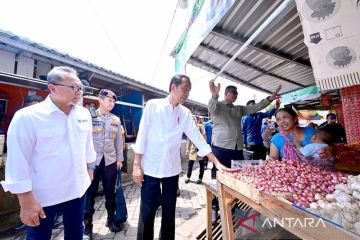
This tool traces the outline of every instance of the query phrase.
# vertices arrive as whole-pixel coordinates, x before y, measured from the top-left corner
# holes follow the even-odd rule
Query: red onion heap
[[[247,167],[239,171],[240,172],[228,173],[233,177],[245,182],[265,193],[279,195],[293,203],[305,208],[308,208],[310,203],[315,201],[315,195],[319,194],[324,197],[335,190],[335,185],[342,183],[346,183],[348,175],[340,172],[333,172],[307,164],[302,162],[289,160],[284,160],[282,161],[266,161],[263,165],[252,167]]]

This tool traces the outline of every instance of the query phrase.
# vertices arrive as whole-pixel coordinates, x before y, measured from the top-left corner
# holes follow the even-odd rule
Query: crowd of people
[[[118,98],[113,91],[104,89],[99,92],[99,107],[95,110],[95,104],[87,104],[87,109],[77,104],[82,97],[84,88],[74,69],[67,67],[55,67],[46,75],[49,93],[45,100],[37,99],[36,104],[25,107],[17,111],[10,125],[7,136],[8,150],[6,169],[6,177],[2,184],[5,190],[17,195],[21,206],[20,216],[22,221],[26,226],[26,239],[50,239],[55,218],[60,208],[63,216],[64,240],[92,239],[94,204],[100,179],[102,180],[107,214],[106,226],[113,232],[121,230],[121,222],[117,222],[116,198],[115,194],[117,174],[123,167],[124,135],[120,119],[111,112]],[[137,235],[137,239],[154,239],[154,222],[157,209],[161,206],[162,212],[160,239],[175,239],[175,212],[178,184],[181,167],[180,149],[183,133],[188,137],[187,152],[189,156],[187,176],[185,182],[189,184],[195,160],[199,161],[200,171],[196,184],[201,184],[208,159],[214,163],[210,175],[215,179],[217,171],[234,171],[231,167],[231,160],[244,160],[243,149],[253,152],[253,159],[297,159],[328,167],[331,161],[331,151],[319,151],[329,147],[334,142],[345,142],[346,137],[333,115],[328,115],[328,122],[317,130],[310,127],[299,127],[297,113],[290,108],[280,108],[280,101],[278,96],[281,86],[276,89],[273,94],[257,103],[251,99],[245,106],[234,104],[239,94],[236,86],[226,86],[223,100],[219,101],[220,84],[216,85],[212,79],[209,84],[211,95],[208,105],[210,119],[204,123],[203,117],[194,118],[193,113],[182,104],[187,100],[191,87],[190,77],[183,75],[176,75],[170,80],[168,97],[149,100],[144,108],[139,127],[136,142],[132,147],[135,153],[132,177],[135,183],[141,187],[140,211]],[[217,218],[219,208],[217,199],[213,200],[213,221]],[[274,100],[276,105],[268,112],[260,112]],[[276,124],[269,119],[275,115]],[[340,133],[338,138],[332,134],[336,131]]]

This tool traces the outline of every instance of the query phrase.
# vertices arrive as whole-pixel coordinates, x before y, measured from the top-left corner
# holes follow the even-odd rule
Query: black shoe
[[[185,181],[186,184],[190,182],[190,179],[188,178],[186,178]]]
[[[54,222],[53,228],[57,228],[63,224],[63,215],[56,215]]]
[[[90,240],[94,239],[92,237],[93,233],[92,232],[92,228],[90,227],[85,227],[84,229],[83,240]]]
[[[111,232],[115,232],[115,233],[120,231],[121,230],[119,225],[114,223],[113,221],[108,219],[106,223],[106,227],[108,227]]]
[[[196,183],[198,184],[202,184],[202,179],[198,179]]]

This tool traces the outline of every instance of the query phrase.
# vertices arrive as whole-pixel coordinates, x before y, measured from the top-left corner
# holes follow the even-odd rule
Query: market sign
[[[284,105],[292,103],[300,103],[304,101],[316,99],[320,98],[321,95],[319,87],[315,85],[313,85],[308,87],[295,91],[282,95],[282,104]]]
[[[304,35],[304,43],[307,45],[316,83],[323,90],[337,89],[356,85],[360,85],[360,29],[359,25],[360,19],[360,0],[296,0],[297,8],[302,24]]]
[[[195,50],[230,8],[233,4],[235,0],[214,0],[210,1],[200,0],[196,0],[193,7],[192,14],[187,27],[176,46],[174,50],[175,60],[175,69],[176,73],[183,73],[184,71],[185,64]]]

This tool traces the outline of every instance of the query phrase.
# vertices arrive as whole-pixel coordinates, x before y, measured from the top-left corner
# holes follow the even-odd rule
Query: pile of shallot
[[[308,208],[310,203],[315,201],[315,194],[319,194],[324,197],[335,190],[335,185],[342,183],[346,183],[347,179],[347,175],[339,172],[333,172],[307,164],[302,162],[289,160],[285,160],[281,161],[267,161],[262,165],[253,167],[249,167],[242,169],[238,172],[230,173],[230,175],[255,187],[256,188],[269,194],[277,194],[293,203],[305,208]]]
[[[321,216],[325,217],[349,230],[351,230],[359,234],[360,234],[360,175],[356,176],[349,176],[348,180],[346,184],[339,184],[335,186],[335,190],[333,194],[327,194],[326,197],[319,196],[315,196],[317,202],[310,203],[310,208],[307,209],[310,211]]]

